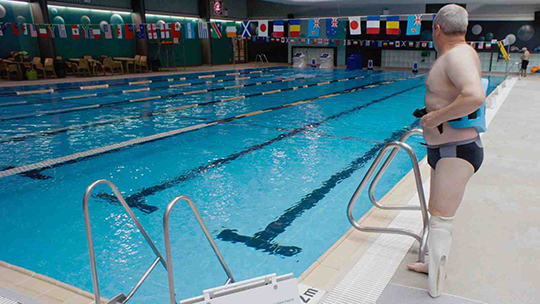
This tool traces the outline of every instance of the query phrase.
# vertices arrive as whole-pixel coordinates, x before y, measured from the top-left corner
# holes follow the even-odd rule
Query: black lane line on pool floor
[[[288,82],[290,78],[285,78],[285,79],[263,82],[259,82],[251,84],[228,87],[224,87],[211,89],[183,92],[166,95],[153,96],[149,96],[141,98],[124,100],[102,104],[92,104],[79,107],[36,112],[27,114],[24,114],[7,117],[0,117],[0,121],[7,121],[38,117],[76,112],[112,107],[119,105],[158,100],[202,93],[206,93],[228,89],[233,89],[277,83]],[[260,95],[264,95],[264,91],[256,94],[242,95],[246,98]],[[309,80],[316,77],[301,77],[294,80]],[[390,73],[381,73],[373,75],[384,75]],[[281,89],[281,91],[287,91],[292,89],[286,88],[288,89]],[[350,80],[356,77],[351,78],[344,78],[339,80],[346,79]],[[338,80],[332,80],[329,83],[337,82]],[[311,87],[318,84],[312,84]]]
[[[287,257],[291,257],[301,252],[302,248],[295,246],[283,246],[273,242],[276,237],[285,232],[290,225],[305,212],[313,208],[333,189],[340,183],[351,176],[357,171],[366,165],[366,163],[375,157],[383,147],[385,143],[394,141],[398,140],[404,133],[419,125],[419,120],[415,120],[413,123],[406,127],[393,132],[391,136],[386,139],[384,143],[376,144],[364,154],[351,162],[344,168],[334,174],[328,179],[321,184],[321,186],[305,196],[298,202],[288,209],[280,216],[275,220],[268,224],[265,229],[256,233],[252,236],[246,236],[238,234],[236,229],[225,229],[220,232],[217,237],[222,240],[234,243],[242,243],[249,247],[266,252],[272,255],[278,255]]]
[[[224,98],[207,102],[190,104],[188,105],[156,111],[148,112],[144,112],[140,114],[127,116],[109,120],[103,120],[84,124],[76,125],[50,130],[24,134],[12,136],[0,139],[0,143],[18,141],[22,141],[30,138],[55,135],[60,133],[109,124],[117,123],[122,121],[154,116],[156,115],[173,113],[174,112],[200,106],[206,106],[228,101],[240,100],[252,97],[263,95],[263,91],[262,93],[257,93],[235,97]],[[334,80],[329,81],[329,83],[339,82],[345,80],[361,79],[392,74],[390,73],[382,73],[378,74],[358,76]],[[319,83],[313,83],[315,84],[300,86],[297,89],[307,88],[319,85]],[[292,90],[296,88],[286,88],[284,89],[280,89],[280,92]],[[284,82],[290,81],[286,79],[282,79],[273,83]],[[386,81],[382,81],[373,83],[375,85]],[[110,104],[112,108],[113,106],[118,104]]]
[[[386,81],[379,84],[369,84],[335,92],[331,94],[315,97],[253,112],[238,115],[198,125],[182,128],[145,137],[138,138],[116,144],[72,154],[54,159],[50,159],[36,163],[25,165],[11,169],[0,171],[0,178],[37,170],[42,170],[45,168],[53,168],[74,163],[101,155],[123,150],[132,147],[161,140],[183,134],[224,123],[282,109],[312,102],[337,96],[341,94],[345,94],[368,88],[372,88],[405,80],[417,78],[423,76],[423,74],[404,78],[397,79],[390,81]]]
[[[358,111],[362,109],[391,98],[420,87],[422,85],[419,85],[400,91],[384,97],[336,114],[330,116],[317,122],[311,123],[295,129],[290,132],[281,134],[262,143],[253,145],[241,151],[213,161],[209,163],[186,171],[182,174],[164,183],[142,189],[126,197],[125,200],[129,206],[140,206],[146,203],[146,197],[153,195],[199,176],[211,169],[216,168],[231,162],[245,155],[264,148],[275,143],[294,136],[305,131],[319,126],[324,123]],[[117,200],[115,196],[107,193],[100,193],[93,195],[112,203]],[[289,251],[286,247],[280,246],[279,250],[285,252]]]
[[[69,98],[65,99],[64,97],[57,97],[45,99],[46,98],[40,98],[35,101],[26,101],[22,104],[18,103],[10,103],[0,104],[0,108],[5,107],[15,106],[22,105],[28,105],[41,104],[51,102],[55,102],[62,101],[71,103],[75,104],[77,100],[88,98],[102,97],[118,95],[124,95],[124,90],[121,91],[117,91],[98,93],[84,94],[79,96],[66,96]],[[263,75],[261,74],[260,76],[238,77],[230,79],[222,80],[200,81],[202,82],[185,83],[177,87],[184,87],[186,88],[198,85],[232,82],[237,81],[248,80],[277,76],[273,74],[269,74]],[[174,85],[173,83],[178,81],[168,82],[170,84],[166,86],[159,86],[153,87],[147,86],[140,89],[148,88],[148,91],[151,91],[165,89],[171,89],[176,87],[170,87],[170,85]],[[208,89],[208,93],[212,90],[215,91],[224,90],[224,88],[217,88],[215,89]],[[137,93],[135,92],[126,92],[129,93]],[[287,69],[282,71],[287,72]],[[293,78],[291,77],[283,77],[286,78]],[[297,78],[302,79],[307,77]],[[249,75],[248,73],[243,75]],[[236,76],[242,76],[241,74]],[[308,78],[314,78],[313,76]],[[276,75],[280,77],[282,76]]]
[[[211,78],[206,76],[215,75],[212,78],[223,76],[234,76],[225,74],[245,75],[249,74],[258,73],[255,71],[267,71],[269,72],[274,71],[288,70],[287,67],[276,66],[276,67],[233,70],[228,70],[222,71],[201,73],[201,74],[190,76],[182,76],[180,75],[191,75],[189,74],[184,74],[180,73],[162,76],[149,76],[149,78],[154,77],[165,77],[162,79],[150,79],[142,77],[123,78],[119,80],[126,80],[125,82],[115,83],[99,83],[107,80],[94,81],[90,81],[85,85],[81,82],[71,87],[65,88],[56,88],[51,87],[38,89],[41,90],[47,90],[52,89],[56,92],[79,91],[80,87],[97,86],[103,85],[116,86],[129,85],[130,82],[146,81],[159,82],[165,82],[172,77],[180,76],[183,80],[209,78]],[[0,93],[0,97],[13,96],[19,96],[16,91],[12,91],[14,92]],[[22,93],[27,91],[18,91]]]

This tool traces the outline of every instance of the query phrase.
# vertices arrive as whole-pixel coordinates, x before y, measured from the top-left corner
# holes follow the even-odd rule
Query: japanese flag
[[[268,37],[268,21],[259,21],[258,24],[258,36],[264,37]]]
[[[360,17],[349,17],[349,21],[350,33],[352,35],[361,35]]]

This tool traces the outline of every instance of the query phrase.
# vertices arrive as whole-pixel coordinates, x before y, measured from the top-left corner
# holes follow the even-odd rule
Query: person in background
[[[521,70],[521,76],[526,78],[528,63],[529,65],[530,53],[527,48],[528,47],[524,47],[522,50],[524,51],[524,53],[521,57],[522,61]]]

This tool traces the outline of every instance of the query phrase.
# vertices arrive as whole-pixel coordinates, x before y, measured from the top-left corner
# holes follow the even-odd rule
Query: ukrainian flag
[[[399,20],[399,16],[389,16],[387,17],[386,18],[386,34],[389,35],[399,35],[399,24],[400,24]]]

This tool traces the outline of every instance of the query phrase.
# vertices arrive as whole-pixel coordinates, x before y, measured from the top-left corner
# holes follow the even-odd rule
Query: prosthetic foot
[[[452,240],[453,222],[454,217],[441,217],[432,215],[430,218],[429,227],[428,247],[429,249],[429,261],[428,265],[429,269],[428,278],[428,292],[430,296],[435,298],[440,296],[443,288],[443,283],[446,276],[446,268]]]

